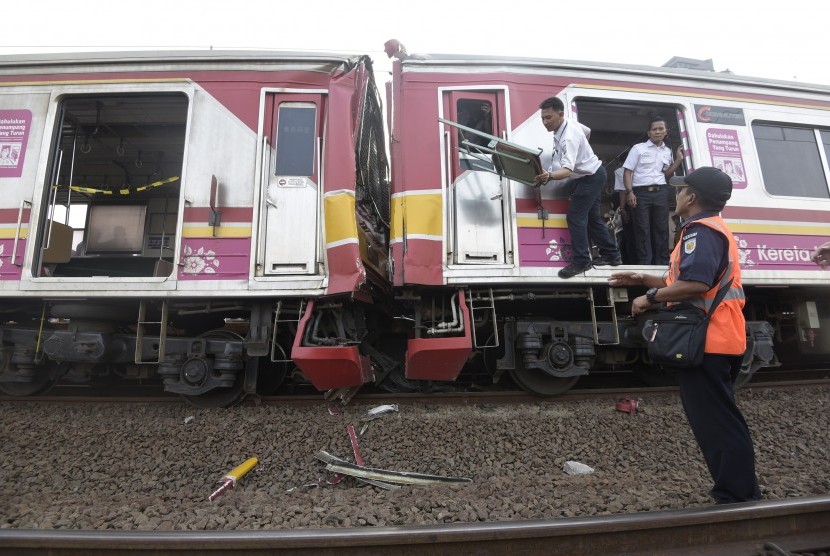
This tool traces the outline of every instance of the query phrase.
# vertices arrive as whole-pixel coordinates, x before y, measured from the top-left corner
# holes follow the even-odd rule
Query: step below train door
[[[498,265],[512,262],[510,250],[506,247],[509,237],[506,233],[505,210],[509,199],[507,182],[494,173],[489,153],[476,147],[488,145],[487,139],[445,125],[444,130],[444,150],[447,181],[447,193],[446,197],[449,235],[447,239],[448,263],[462,265]],[[504,95],[503,91],[445,90],[443,94],[443,110],[444,118],[485,133],[503,138],[506,122]]]
[[[266,93],[263,128],[265,135],[263,142],[266,148],[262,149],[264,232],[260,246],[262,274],[266,276],[317,274],[320,251],[319,215],[322,189],[321,170],[321,154],[324,122],[325,98],[324,93],[293,92]]]

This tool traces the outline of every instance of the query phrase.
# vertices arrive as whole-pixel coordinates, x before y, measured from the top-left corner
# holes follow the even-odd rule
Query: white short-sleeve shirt
[[[588,143],[587,134],[590,130],[575,120],[566,120],[554,134],[553,154],[549,171],[554,171],[559,168],[568,168],[572,172],[570,179],[583,177],[594,174],[601,167],[601,162],[596,156]]]
[[[634,145],[631,149],[623,167],[633,172],[632,181],[632,187],[667,184],[663,171],[673,163],[671,150],[663,143],[660,147],[650,140],[645,142]]]

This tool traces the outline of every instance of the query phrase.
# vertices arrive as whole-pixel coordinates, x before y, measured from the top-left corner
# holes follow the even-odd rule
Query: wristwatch
[[[649,289],[648,289],[645,295],[647,299],[652,305],[655,304],[659,303],[656,299],[656,295],[658,291],[658,288],[651,288]]]

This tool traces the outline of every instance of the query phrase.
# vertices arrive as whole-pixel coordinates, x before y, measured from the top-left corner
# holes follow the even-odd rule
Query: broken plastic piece
[[[253,457],[250,458],[240,465],[234,468],[216,483],[220,485],[209,497],[209,501],[212,501],[227,490],[236,486],[237,482],[252,469],[258,464],[258,458]]]
[[[367,411],[367,412],[362,419],[364,421],[370,421],[380,417],[386,414],[399,411],[399,408],[397,404],[389,404],[375,407]]]
[[[193,421],[194,421],[195,417],[196,416],[189,416],[184,419],[184,424],[188,424]]]
[[[582,463],[574,461],[566,461],[564,465],[564,470],[567,474],[572,475],[584,475],[593,473],[594,469],[591,467]]]
[[[636,412],[638,405],[638,401],[627,397],[616,403],[616,410],[622,412],[626,412],[632,415]]]

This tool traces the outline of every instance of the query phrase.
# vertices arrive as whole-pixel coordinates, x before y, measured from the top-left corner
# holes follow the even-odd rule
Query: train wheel
[[[516,368],[509,372],[514,382],[524,390],[537,396],[548,397],[562,394],[572,388],[579,379],[579,376],[569,377],[555,377],[548,374],[542,370],[536,368],[526,369],[521,361],[518,357],[516,363]]]
[[[33,396],[41,394],[49,390],[57,381],[56,374],[48,369],[38,369],[31,382],[0,382],[0,391],[9,396],[20,397]]]
[[[246,395],[245,388],[245,372],[244,368],[236,374],[233,385],[229,387],[217,387],[203,394],[197,395],[192,395],[180,394],[186,401],[197,408],[209,409],[223,407],[230,407],[242,401]],[[243,339],[239,334],[224,330],[216,330],[198,336],[201,338],[242,340]],[[245,364],[252,364],[250,360]]]

